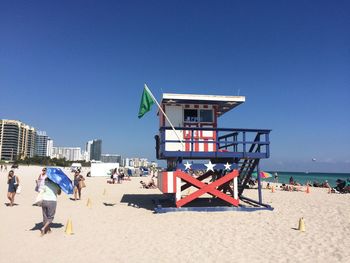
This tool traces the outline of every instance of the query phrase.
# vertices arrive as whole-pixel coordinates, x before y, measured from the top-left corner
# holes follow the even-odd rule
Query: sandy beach
[[[41,237],[38,225],[42,220],[41,208],[32,205],[36,195],[34,182],[42,167],[34,166],[26,167],[22,166],[15,171],[21,180],[22,193],[16,196],[15,203],[19,204],[13,207],[6,207],[7,172],[1,172],[0,191],[3,200],[0,206],[1,221],[0,228],[0,262],[174,262],[334,262],[350,262],[350,205],[350,194],[329,194],[327,189],[311,188],[311,193],[277,191],[264,190],[263,195],[264,201],[274,207],[274,211],[242,212],[185,212],[161,214],[154,214],[153,209],[152,198],[160,196],[159,189],[140,189],[140,180],[149,180],[149,178],[135,178],[117,185],[106,184],[106,178],[86,178],[87,188],[83,188],[82,201],[72,201],[70,196],[63,193],[59,196],[57,210],[51,234]],[[74,235],[65,235],[65,226],[68,219],[72,220]],[[296,230],[300,216],[305,219],[306,233]],[[246,190],[245,195],[249,197],[257,197],[257,190]],[[91,201],[91,209],[86,205],[89,197]],[[67,169],[66,174],[73,178]]]

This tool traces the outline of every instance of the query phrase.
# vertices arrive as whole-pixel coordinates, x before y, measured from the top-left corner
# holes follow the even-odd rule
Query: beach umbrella
[[[260,178],[268,178],[272,177],[272,174],[270,173],[261,171],[259,174],[260,176]],[[257,177],[257,173],[255,171],[252,175],[255,177]]]
[[[47,172],[46,173],[48,178],[59,186],[62,190],[63,191],[68,194],[73,194],[73,186],[72,182],[68,176],[59,168],[47,168]]]

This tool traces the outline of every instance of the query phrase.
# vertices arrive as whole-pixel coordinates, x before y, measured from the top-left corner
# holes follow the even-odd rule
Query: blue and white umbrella
[[[62,190],[63,191],[68,194],[73,194],[73,190],[74,188],[71,179],[59,168],[47,168],[47,172],[46,173],[48,178],[59,186]]]

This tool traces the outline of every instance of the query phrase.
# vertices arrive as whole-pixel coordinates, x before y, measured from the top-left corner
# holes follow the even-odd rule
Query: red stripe
[[[216,134],[214,130],[213,133],[213,141],[216,141]],[[213,151],[216,151],[216,143],[213,143]]]
[[[190,151],[190,141],[189,143],[190,138],[189,134],[190,132],[185,130],[184,129],[183,134],[185,141],[185,151]]]
[[[198,138],[193,139],[195,140],[194,145],[194,149],[195,147],[194,151],[197,152],[199,151],[199,147]]]

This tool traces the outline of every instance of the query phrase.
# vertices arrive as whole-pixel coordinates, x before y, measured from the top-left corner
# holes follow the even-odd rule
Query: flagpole
[[[153,95],[152,92],[151,92],[146,84],[144,84],[145,86],[145,88],[152,98],[157,105],[160,110],[165,117],[169,123],[172,129],[179,140],[181,144],[183,149],[184,149],[184,143],[182,139],[180,138],[175,129],[172,123],[169,119],[168,117],[163,110],[156,99]]]

